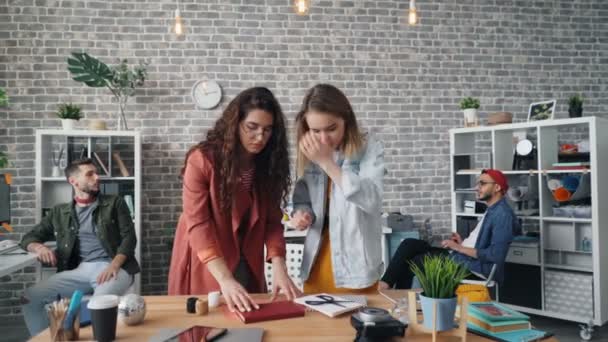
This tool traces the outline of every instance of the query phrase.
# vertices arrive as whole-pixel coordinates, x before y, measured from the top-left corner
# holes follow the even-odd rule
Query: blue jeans
[[[109,262],[101,261],[103,262],[82,262],[76,269],[60,272],[53,275],[47,279],[24,291],[24,298],[30,302],[22,306],[25,321],[28,329],[33,337],[49,326],[48,319],[44,306],[48,303],[53,302],[56,298],[58,294],[65,298],[70,298],[72,294],[75,290],[80,290],[85,294],[102,295],[109,294],[122,295],[126,292],[133,281],[133,276],[128,274],[125,270],[121,269],[118,273],[116,278],[98,285],[96,281],[97,276],[108,267]]]

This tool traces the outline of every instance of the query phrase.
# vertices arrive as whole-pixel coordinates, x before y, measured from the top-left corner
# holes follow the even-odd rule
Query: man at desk
[[[378,289],[396,288],[407,289],[411,288],[414,275],[410,268],[409,264],[410,260],[421,267],[425,255],[449,254],[452,259],[463,264],[475,275],[485,278],[490,274],[492,267],[496,264],[495,280],[499,282],[503,280],[504,264],[512,238],[519,233],[519,225],[512,209],[507,202],[504,196],[508,189],[507,179],[501,171],[493,169],[487,169],[482,171],[476,185],[478,200],[486,202],[488,207],[484,215],[479,221],[475,228],[464,241],[458,233],[453,233],[450,239],[442,241],[441,248],[432,247],[425,241],[414,239],[406,239],[399,246],[378,286]]]
[[[49,326],[44,305],[55,300],[58,295],[69,298],[76,289],[85,293],[122,295],[132,283],[133,275],[141,271],[134,255],[136,244],[136,236],[129,209],[121,196],[99,195],[99,176],[92,160],[85,159],[72,162],[65,170],[65,176],[73,188],[74,198],[71,202],[55,206],[34,229],[25,235],[20,244],[22,248],[37,255],[41,262],[57,267],[57,273],[46,280],[26,290],[23,297],[23,310],[25,321],[30,333],[34,336]],[[50,249],[42,243],[53,240],[57,241],[56,252]]]

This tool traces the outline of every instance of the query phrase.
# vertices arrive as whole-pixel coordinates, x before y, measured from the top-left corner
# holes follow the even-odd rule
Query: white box
[[[554,250],[576,251],[576,244],[574,231],[574,227],[572,223],[552,222],[547,222],[544,231],[544,236],[545,248]]]
[[[516,244],[512,243],[509,249],[506,259],[507,262],[526,264],[538,265],[539,261],[539,248],[538,243],[526,243]]]

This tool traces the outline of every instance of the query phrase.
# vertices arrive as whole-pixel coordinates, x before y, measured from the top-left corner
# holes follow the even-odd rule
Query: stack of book
[[[590,167],[590,162],[560,162],[556,163],[552,164],[554,170],[574,170],[589,169]]]
[[[468,305],[468,320],[467,324],[469,331],[499,341],[531,341],[545,338],[552,335],[543,331],[532,329],[528,316],[511,309],[497,302],[475,302]]]

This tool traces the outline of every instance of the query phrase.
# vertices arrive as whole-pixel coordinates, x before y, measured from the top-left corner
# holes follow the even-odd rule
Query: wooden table
[[[147,341],[161,329],[166,328],[186,328],[193,325],[200,325],[216,327],[258,327],[264,329],[264,342],[282,341],[329,341],[333,342],[346,341],[352,342],[356,333],[350,324],[350,315],[346,314],[336,318],[330,318],[318,312],[307,312],[305,317],[265,322],[245,325],[239,321],[225,318],[221,309],[214,309],[206,316],[198,316],[186,313],[186,296],[146,296],[147,312],[144,322],[137,326],[127,326],[118,321],[117,336],[117,341],[135,341],[142,342]],[[380,294],[368,296],[368,305],[387,308],[393,305]],[[92,330],[90,326],[80,330],[80,341],[93,341]],[[48,329],[32,339],[32,341],[50,341]],[[407,337],[407,341],[430,341],[430,334],[412,337]],[[475,335],[469,334],[466,341],[489,341],[486,339]],[[253,295],[258,299],[266,299],[269,295]],[[449,339],[445,338],[440,341],[456,341],[459,339]]]

